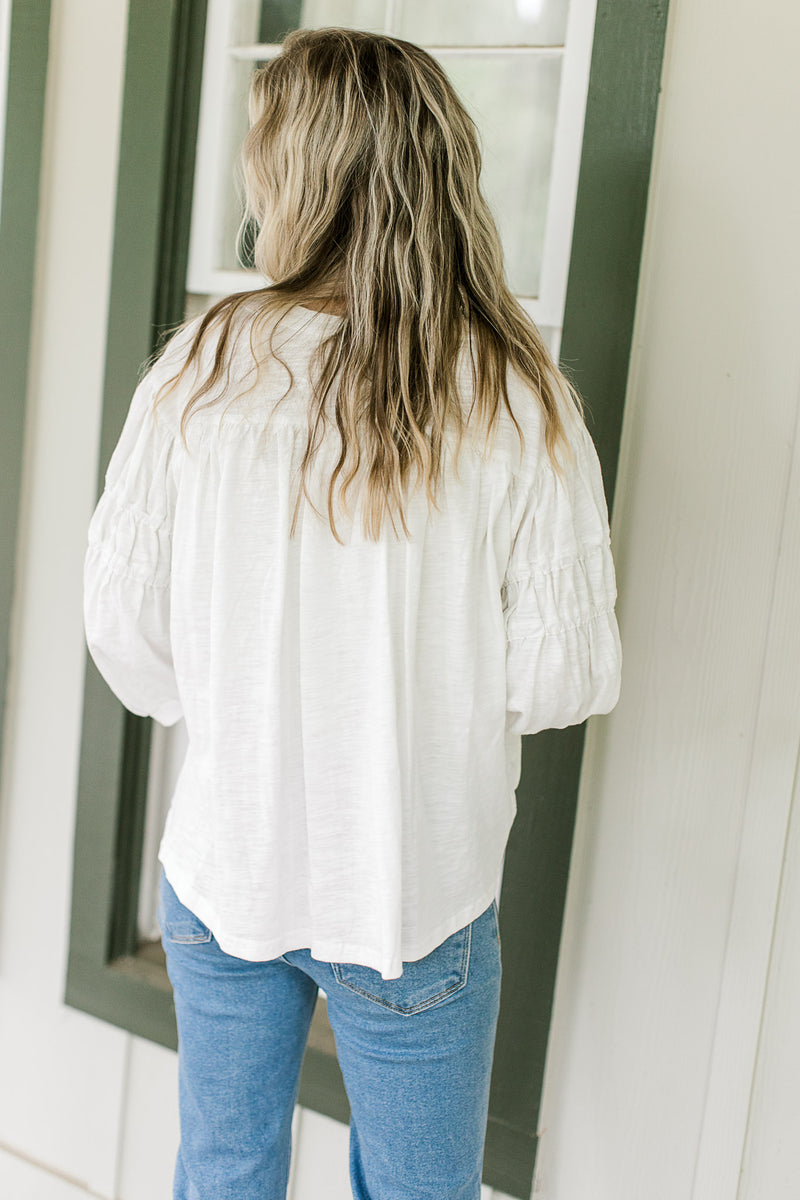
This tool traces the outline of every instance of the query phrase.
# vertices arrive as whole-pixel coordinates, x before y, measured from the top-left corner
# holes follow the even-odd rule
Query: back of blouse
[[[509,399],[525,435],[525,451],[503,405],[491,453],[482,457],[484,434],[462,443],[456,476],[446,447],[439,510],[429,509],[424,487],[411,494],[405,512],[410,538],[386,525],[379,543],[364,539],[354,484],[351,518],[336,510],[337,543],[327,521],[327,484],[342,445],[333,424],[313,463],[308,489],[321,516],[303,499],[294,538],[289,536],[307,431],[308,367],[312,351],[342,318],[295,307],[276,332],[276,346],[295,376],[289,393],[287,373],[273,362],[220,419],[221,405],[197,409],[187,424],[188,451],[178,430],[189,390],[180,385],[153,411],[154,394],[185,356],[188,338],[177,338],[136,391],[90,525],[84,575],[84,616],[89,651],[110,687],[129,710],[170,725],[184,717],[190,744],[166,820],[158,857],[180,899],[211,929],[223,951],[259,961],[305,946],[319,960],[362,964],[390,979],[485,910],[496,894],[520,776],[521,734],[571,725],[614,708],[620,690],[621,648],[615,613],[616,586],[600,466],[590,436],[576,414],[567,428],[576,459],[560,484],[546,455],[541,407],[520,378],[509,372]],[[231,369],[232,387],[250,366],[249,351]],[[466,410],[471,402],[469,372],[462,375]]]

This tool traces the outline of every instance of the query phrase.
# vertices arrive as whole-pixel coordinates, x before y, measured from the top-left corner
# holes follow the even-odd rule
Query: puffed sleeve
[[[152,370],[136,389],[118,442],[107,467],[105,486],[90,521],[84,567],[84,623],[88,649],[101,675],[129,712],[154,718],[166,727],[175,724],[183,714],[174,671],[170,639],[170,599],[171,543],[175,493],[174,470],[175,440],[153,410],[156,374]]]
[[[567,422],[568,437],[574,452],[574,463],[563,462],[561,482],[546,455],[530,483],[521,483],[512,509],[515,531],[502,591],[507,640],[507,733],[531,735],[547,728],[562,728],[582,722],[592,714],[608,713],[616,704],[620,693],[622,650],[614,608],[617,592],[607,510],[600,465],[594,445],[583,421],[578,417]]]

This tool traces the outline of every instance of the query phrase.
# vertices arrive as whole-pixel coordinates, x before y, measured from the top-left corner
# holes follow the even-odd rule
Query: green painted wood
[[[160,217],[160,237],[152,325],[156,344],[178,323],[184,319],[195,155],[198,126],[206,18],[206,0],[180,0],[175,14],[167,129],[167,137]]]
[[[599,450],[609,504],[612,508],[666,20],[666,3],[599,0],[591,69],[561,357],[587,401],[590,428]],[[142,0],[132,7],[126,76],[101,460],[105,463],[116,442],[140,365],[160,332],[182,317],[196,121],[202,35],[191,0],[169,5]],[[524,738],[518,813],[508,845],[500,917],[504,973],[487,1132],[484,1178],[488,1186],[527,1200],[532,1189],[538,1116],[585,731],[581,725]],[[124,712],[88,660],[82,747],[67,1002],[162,1044],[176,1047],[174,1008],[163,968],[136,958],[134,944],[149,724]],[[335,1054],[310,1044],[301,1074],[300,1103],[345,1122],[350,1108]],[[262,40],[275,40],[296,20],[296,3],[262,4]]]
[[[612,510],[637,289],[668,4],[635,0],[598,0],[560,360],[587,401],[587,422],[598,449],[609,506]],[[491,1093],[485,1181],[507,1193],[527,1199],[532,1193],[535,1139],[526,1158],[508,1169],[508,1130],[525,1137],[536,1133],[568,876],[586,724],[523,738],[522,777],[517,791],[518,813],[509,839],[500,908],[504,972]]]
[[[504,1195],[518,1197],[528,1200],[531,1193],[529,1182],[536,1151],[536,1136],[508,1125],[497,1118],[490,1112],[488,1121],[484,1156],[483,1181],[487,1186]]]
[[[335,1055],[308,1045],[305,1052],[301,1071],[298,1103],[302,1106],[325,1115],[346,1124],[350,1122],[350,1107],[338,1061]]]
[[[612,511],[639,271],[669,0],[598,0],[590,80],[560,358],[590,407],[587,422],[598,449],[609,506]]]
[[[112,895],[107,953],[108,960],[135,953],[138,942],[138,912],[140,867],[143,848],[152,721],[126,712],[124,718],[122,765],[112,870]]]
[[[538,1115],[548,1037],[585,729],[585,724],[523,738],[522,774],[517,793],[518,811],[507,846],[500,910],[503,979],[490,1094],[490,1113],[485,1156],[485,1182],[511,1196],[530,1197],[532,1187]]]
[[[184,299],[170,280],[175,273],[185,280],[188,245],[188,207],[191,195],[206,5],[195,0],[139,0],[130,6],[123,104],[100,452],[97,493],[102,491],[107,464],[120,433],[142,366],[156,346],[161,329],[182,320]],[[72,914],[65,1002],[167,1045],[176,1045],[174,1009],[163,988],[134,977],[117,964],[136,952],[136,923],[151,722],[127,712],[105,684],[87,653],[73,868]]]
[[[0,741],[2,745],[10,654],[10,630],[15,568],[33,290],[46,75],[49,44],[50,0],[30,0],[12,5],[9,47],[9,59],[0,215],[0,361],[2,365],[2,388],[0,392],[0,421],[3,435],[0,441],[0,662]]]
[[[302,19],[302,0],[262,0],[260,11],[258,37],[261,44],[280,43],[287,32],[298,27]]]

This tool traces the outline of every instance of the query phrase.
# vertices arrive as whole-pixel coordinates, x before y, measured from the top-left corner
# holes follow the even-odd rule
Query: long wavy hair
[[[395,505],[408,537],[403,509],[411,474],[423,479],[429,503],[436,506],[446,429],[456,427],[459,448],[466,423],[458,392],[458,359],[465,337],[469,345],[474,397],[467,424],[478,401],[478,425],[488,440],[496,421],[501,395],[524,447],[524,435],[509,403],[506,374],[509,363],[531,387],[531,403],[543,406],[546,450],[558,475],[557,443],[572,455],[559,410],[557,392],[584,415],[579,392],[555,364],[537,328],[506,286],[501,238],[480,187],[481,154],[478,130],[439,63],[419,46],[401,39],[357,30],[333,27],[290,31],[283,40],[280,54],[254,71],[249,98],[250,127],[240,156],[245,195],[244,226],[254,231],[253,262],[270,285],[221,298],[200,319],[181,369],[165,386],[170,389],[195,364],[195,377],[180,425],[182,439],[190,413],[225,380],[234,346],[246,328],[256,369],[269,316],[286,314],[294,305],[338,311],[343,319],[313,352],[306,446],[299,479],[307,500],[306,477],[327,421],[326,398],[333,393],[342,448],[328,487],[328,520],[339,542],[333,511],[334,484],[353,454],[354,463],[343,477],[342,502],[365,457],[364,537],[378,541],[386,512]],[[200,370],[203,348],[213,334],[213,353]],[[300,499],[299,489],[289,536],[294,536]]]

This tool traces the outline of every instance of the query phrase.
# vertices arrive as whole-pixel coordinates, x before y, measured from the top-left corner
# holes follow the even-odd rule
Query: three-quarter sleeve
[[[520,485],[511,551],[501,592],[507,637],[507,733],[532,734],[548,728],[562,728],[582,722],[592,714],[608,713],[616,704],[620,693],[622,650],[614,607],[617,593],[607,510],[600,465],[594,445],[583,421],[577,418],[566,426],[575,461],[564,463],[560,480],[546,455],[532,482]]]
[[[119,439],[107,469],[104,488],[90,521],[84,567],[84,620],[87,645],[98,670],[125,707],[137,715],[150,716],[169,727],[183,716],[174,670],[170,640],[171,537],[174,508],[174,439],[152,411],[155,390],[152,371],[136,389]]]

